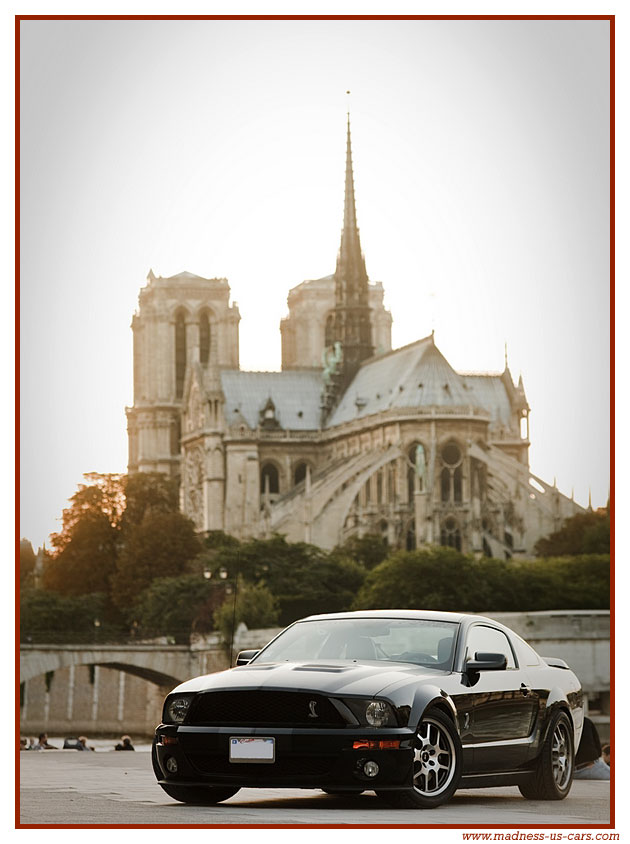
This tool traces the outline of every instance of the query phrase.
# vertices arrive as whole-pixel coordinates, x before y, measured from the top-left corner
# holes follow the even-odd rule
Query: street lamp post
[[[236,607],[238,588],[238,565],[233,578],[233,585],[226,584],[226,593],[230,594],[230,588],[232,591],[233,598],[231,627],[230,638],[230,649],[229,664],[232,668],[233,654],[233,650],[235,631]],[[220,579],[225,581],[229,579],[230,573],[223,566],[218,573]],[[209,579],[212,577],[212,571],[206,568],[203,573],[204,578]]]
[[[235,630],[236,607],[238,587],[238,566],[233,579],[233,595],[232,618],[230,637],[230,651],[229,664],[232,668],[233,656],[233,649]],[[229,572],[222,568],[219,573],[220,577],[223,579],[229,578]]]

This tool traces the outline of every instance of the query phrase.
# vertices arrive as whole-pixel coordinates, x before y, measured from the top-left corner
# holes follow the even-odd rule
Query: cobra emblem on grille
[[[311,718],[317,718],[319,717],[317,711],[316,712],[317,701],[313,700],[309,700],[309,713],[308,717]]]

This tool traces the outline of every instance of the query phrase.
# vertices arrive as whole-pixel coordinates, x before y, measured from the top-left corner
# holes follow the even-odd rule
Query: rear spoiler
[[[563,660],[559,658],[553,657],[541,657],[548,666],[567,670],[571,670],[570,669],[569,665]]]

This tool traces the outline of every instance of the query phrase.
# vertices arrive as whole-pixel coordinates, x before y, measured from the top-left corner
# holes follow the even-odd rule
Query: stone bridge
[[[202,673],[199,653],[193,653],[188,645],[161,645],[153,644],[115,645],[111,644],[97,645],[27,645],[21,645],[20,670],[20,682],[27,682],[42,674],[58,671],[71,666],[92,665],[124,671],[161,686],[173,686],[187,678]]]
[[[198,675],[221,670],[229,667],[228,649],[223,645],[216,634],[191,640],[191,644],[173,645],[165,641],[118,644],[22,644],[20,658],[20,682],[27,682],[39,676],[74,666],[90,665],[122,671],[141,678],[162,687],[172,687],[185,680]],[[278,628],[248,631],[243,626],[236,631],[233,650],[235,655],[240,649],[261,647],[278,633]]]

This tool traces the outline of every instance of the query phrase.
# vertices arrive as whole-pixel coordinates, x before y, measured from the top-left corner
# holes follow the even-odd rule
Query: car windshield
[[[358,662],[369,660],[409,663],[442,670],[451,670],[457,623],[431,620],[382,618],[375,619],[361,618],[340,618],[299,622],[282,633],[256,658],[256,662],[270,662],[295,661],[300,662],[340,660]]]

